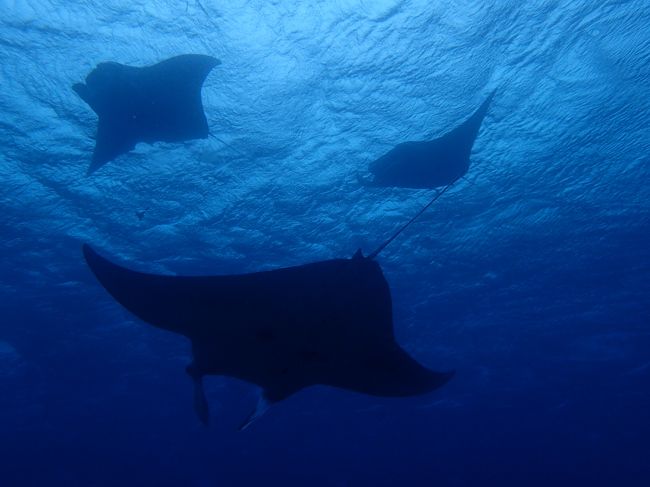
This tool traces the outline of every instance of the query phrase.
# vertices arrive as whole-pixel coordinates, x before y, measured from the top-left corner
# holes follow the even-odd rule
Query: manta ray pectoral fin
[[[271,402],[266,398],[266,395],[263,391],[258,400],[256,407],[251,412],[240,426],[238,431],[242,431],[247,428],[255,421],[261,417],[269,408],[271,406]]]
[[[137,141],[127,131],[121,130],[110,123],[100,118],[98,125],[95,148],[90,165],[87,171],[87,175],[90,175],[109,161],[117,157],[134,149]]]
[[[209,408],[202,381],[202,374],[198,371],[196,366],[193,363],[188,366],[186,370],[188,374],[192,378],[194,385],[193,400],[195,412],[202,423],[207,426],[209,423]]]

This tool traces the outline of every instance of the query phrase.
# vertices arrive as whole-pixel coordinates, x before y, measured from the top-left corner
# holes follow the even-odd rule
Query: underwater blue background
[[[85,2],[0,0],[0,485],[85,485],[228,486],[233,485],[650,486],[650,5],[647,1],[327,1],[129,1]],[[469,174],[378,257],[392,290],[397,341],[419,361],[436,370],[457,370],[454,380],[431,395],[405,399],[378,399],[323,387],[310,388],[277,405],[245,432],[235,431],[258,399],[255,387],[230,379],[210,378],[205,382],[213,421],[206,430],[193,414],[191,382],[184,372],[190,353],[186,340],[146,325],[127,313],[99,286],[82,259],[83,241],[118,261],[149,272],[188,274],[241,273],[352,255],[359,246],[369,253],[429,200],[431,191],[360,187],[357,179],[372,161],[400,142],[438,137],[470,115],[493,88],[498,90],[476,142]],[[203,102],[213,138],[178,144],[143,144],[86,178],[98,119],[71,88],[103,60],[143,66],[183,53],[210,54],[222,60],[203,85]]]

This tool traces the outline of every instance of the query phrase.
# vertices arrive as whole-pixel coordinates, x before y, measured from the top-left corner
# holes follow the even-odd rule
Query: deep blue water
[[[369,1],[85,2],[1,0],[0,17],[0,485],[167,486],[311,485],[322,486],[646,486],[650,484],[650,10],[647,1]],[[240,273],[352,255],[358,246],[369,252],[430,199],[431,191],[360,187],[356,175],[398,142],[438,137],[468,116],[493,88],[498,90],[475,145],[467,181],[461,181],[378,257],[393,293],[396,339],[419,361],[435,369],[458,371],[451,383],[430,395],[400,400],[377,399],[323,387],[310,388],[277,405],[245,432],[235,430],[257,400],[256,388],[231,379],[211,378],[205,383],[212,410],[212,426],[204,428],[192,412],[191,383],[184,371],[190,352],[187,341],[138,321],[115,303],[90,274],[81,256],[81,244],[87,241],[114,258],[149,272],[188,274]],[[222,60],[203,85],[203,104],[214,138],[178,144],[143,144],[86,178],[98,119],[70,88],[103,60],[145,66],[181,53],[209,54]]]

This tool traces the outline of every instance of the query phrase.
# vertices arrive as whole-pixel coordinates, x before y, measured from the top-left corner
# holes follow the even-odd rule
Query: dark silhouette
[[[95,112],[99,118],[95,149],[88,174],[92,173],[106,163],[131,150],[140,142],[177,142],[208,137],[208,127],[201,100],[201,86],[212,68],[221,63],[217,59],[204,55],[181,55],[148,67],[132,67],[113,62],[101,63],[87,76],[85,84],[77,83],[72,88]]]
[[[454,374],[434,372],[417,363],[394,341],[391,294],[379,264],[358,251],[353,258],[322,261],[293,267],[241,275],[207,276],[169,276],[140,273],[119,266],[103,258],[85,244],[83,250],[87,263],[99,281],[114,298],[137,317],[155,326],[186,336],[192,343],[193,362],[186,368],[195,383],[194,407],[202,422],[208,423],[209,413],[201,379],[206,375],[223,375],[235,377],[255,384],[262,388],[261,401],[242,426],[246,427],[271,404],[282,400],[308,386],[322,384],[379,396],[407,396],[427,393],[445,384]]]
[[[378,186],[388,186],[414,188],[434,188],[451,184],[467,173],[469,167],[471,150],[495,92],[492,92],[475,113],[463,123],[446,134],[436,139],[429,141],[410,141],[399,144],[369,165],[370,172],[374,175],[374,179],[362,182],[367,185]]]

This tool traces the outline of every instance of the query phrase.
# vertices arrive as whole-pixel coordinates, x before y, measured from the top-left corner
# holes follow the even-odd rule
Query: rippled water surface
[[[218,486],[228,485],[650,486],[650,124],[650,6],[644,1],[290,1],[54,1],[0,0],[0,480],[1,485],[95,485]],[[235,431],[258,397],[252,385],[214,377],[205,383],[213,414],[211,428],[203,428],[192,413],[191,383],[183,371],[191,353],[185,340],[142,324],[117,305],[96,282],[82,261],[81,244],[87,241],[119,261],[149,272],[187,274],[241,273],[351,255],[359,246],[369,253],[431,198],[431,191],[359,186],[370,162],[400,142],[436,138],[467,118],[494,88],[497,93],[474,146],[469,174],[378,257],[393,293],[396,338],[409,353],[432,368],[458,371],[452,382],[429,396],[386,401],[317,386],[275,406],[248,431]],[[213,137],[179,144],[143,144],[86,177],[98,118],[71,88],[104,60],[142,67],[182,53],[210,54],[222,60],[206,79],[201,96]]]

